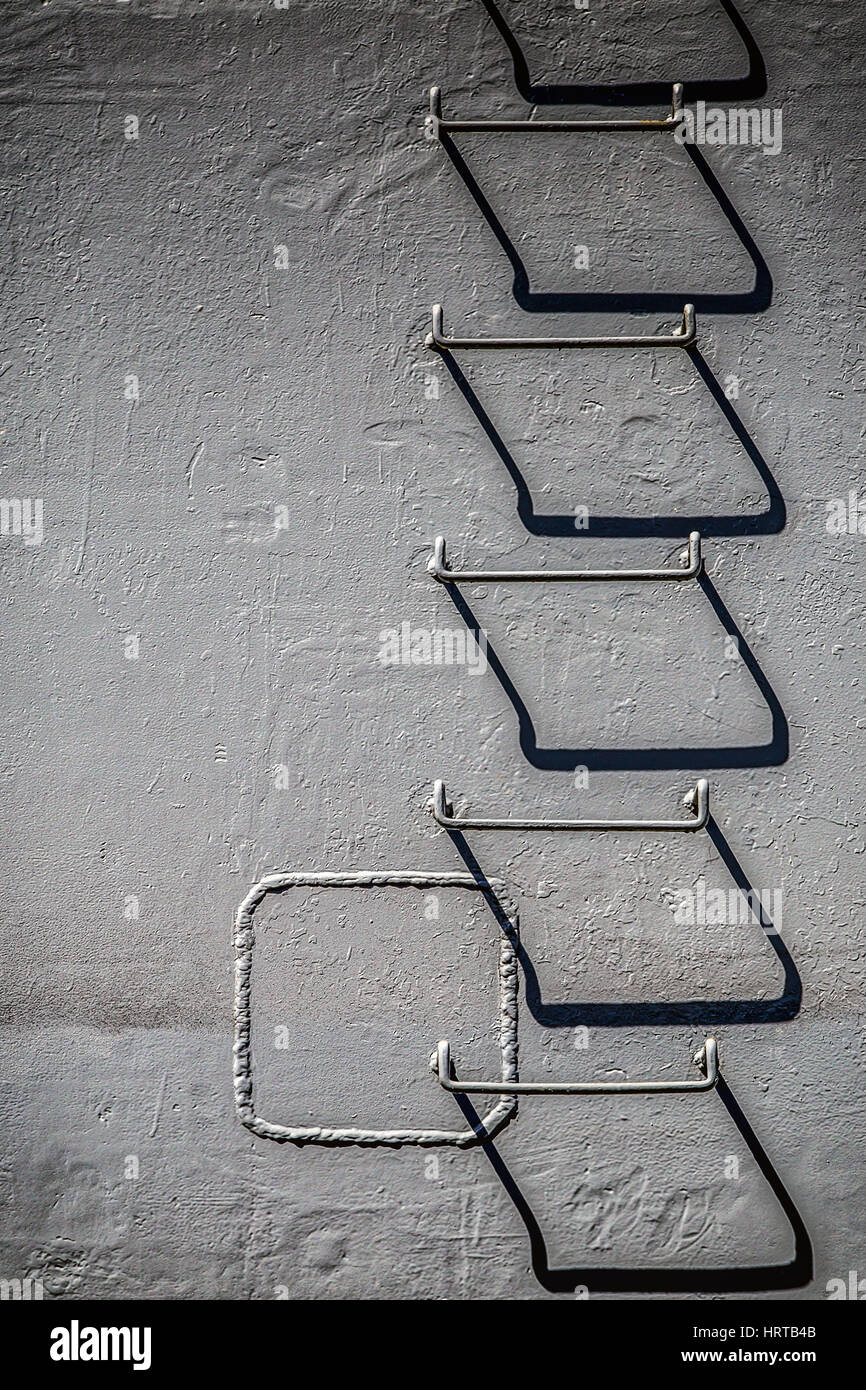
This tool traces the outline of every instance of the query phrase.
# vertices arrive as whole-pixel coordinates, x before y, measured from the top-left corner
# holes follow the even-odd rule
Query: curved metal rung
[[[683,83],[674,83],[672,88],[671,111],[664,118],[567,119],[560,121],[543,119],[535,120],[481,119],[456,120],[442,117],[441,90],[437,85],[430,88],[430,110],[425,119],[425,129],[432,138],[440,139],[441,132],[503,132],[524,131],[552,133],[606,131],[659,131],[672,130],[681,122],[683,115]]]
[[[695,307],[688,303],[684,305],[681,325],[668,334],[644,335],[610,335],[586,337],[448,338],[444,333],[442,305],[432,305],[432,328],[425,338],[425,347],[438,352],[481,349],[564,349],[635,347],[656,348],[684,348],[693,345],[697,336]]]
[[[680,569],[663,569],[659,568],[570,571],[547,569],[534,571],[512,570],[497,571],[477,570],[453,570],[448,567],[446,559],[446,541],[440,536],[435,539],[433,554],[427,565],[428,572],[439,582],[444,584],[529,582],[534,583],[561,582],[593,582],[608,581],[619,582],[669,580],[680,581],[697,577],[702,567],[701,534],[693,531],[689,536],[687,549],[680,558]]]
[[[430,1060],[430,1065],[442,1087],[452,1093],[472,1093],[517,1095],[546,1094],[627,1094],[697,1092],[712,1090],[719,1079],[718,1049],[715,1039],[709,1037],[692,1060],[704,1076],[698,1080],[591,1082],[562,1082],[539,1083],[514,1081],[476,1082],[454,1080],[450,1044],[447,1040],[441,1040]]]
[[[453,808],[447,798],[443,781],[434,782],[432,809],[436,821],[445,828],[468,829],[499,829],[529,831],[583,831],[600,832],[613,831],[694,832],[705,828],[709,819],[709,782],[701,777],[685,802],[695,811],[694,817],[676,820],[672,819],[659,820],[631,819],[610,820],[566,819],[477,818],[469,816],[454,816]]]

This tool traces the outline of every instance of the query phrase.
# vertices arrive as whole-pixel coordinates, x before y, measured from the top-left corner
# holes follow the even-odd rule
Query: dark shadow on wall
[[[735,639],[740,657],[766,704],[772,719],[771,737],[767,743],[724,746],[685,746],[649,748],[541,748],[538,744],[534,722],[527,706],[491,642],[489,633],[485,632],[486,650],[488,665],[514,709],[518,720],[521,751],[532,766],[545,771],[573,771],[584,767],[590,772],[652,770],[659,771],[689,769],[704,771],[721,768],[775,766],[784,763],[789,755],[789,731],[783,709],[767,677],[708,575],[703,570],[697,580],[724,631]],[[459,588],[453,583],[443,585],[462,619],[479,642],[482,629],[477,617]]]
[[[530,1014],[540,1026],[552,1029],[582,1026],[604,1028],[697,1025],[701,1027],[722,1024],[767,1024],[791,1020],[798,1014],[802,1001],[802,981],[792,957],[763,904],[760,916],[742,930],[762,929],[783,970],[783,985],[779,996],[770,999],[609,1002],[546,1002],[542,999],[540,983],[532,961],[521,943],[518,947],[518,957],[525,981],[525,1000]],[[755,893],[751,883],[721,829],[711,816],[706,830],[737,888],[745,896]],[[468,870],[480,881],[487,879],[464,834],[449,828],[448,833]]]
[[[496,1140],[488,1140],[479,1146],[516,1210],[528,1233],[533,1274],[544,1289],[552,1293],[573,1294],[577,1288],[586,1288],[589,1294],[608,1293],[708,1293],[761,1292],[805,1287],[811,1280],[814,1272],[813,1250],[808,1231],[790,1194],[724,1078],[720,1075],[715,1090],[744,1140],[761,1173],[776,1198],[792,1230],[794,1241],[793,1259],[782,1265],[767,1264],[725,1268],[698,1266],[687,1268],[645,1268],[576,1266],[551,1268],[544,1234],[530,1204],[504,1160]],[[462,837],[452,832],[468,868],[485,890],[485,897],[499,925],[510,932],[516,927]],[[745,875],[717,826],[711,821],[713,841],[721,851],[739,887],[748,884]],[[481,1119],[468,1096],[455,1093],[454,1098],[471,1128],[478,1128]],[[634,1006],[620,1005],[623,1010]]]
[[[576,1266],[551,1268],[544,1236],[535,1214],[503,1158],[496,1141],[488,1141],[480,1147],[525,1226],[529,1239],[533,1274],[544,1289],[552,1293],[574,1293],[577,1288],[586,1288],[589,1294],[638,1292],[642,1293],[759,1292],[771,1290],[801,1288],[812,1280],[814,1269],[813,1251],[808,1231],[791,1196],[722,1075],[716,1086],[717,1094],[743,1138],[763,1176],[779,1204],[794,1234],[794,1255],[789,1263],[723,1268],[700,1266],[689,1268],[646,1268]],[[466,1097],[454,1096],[470,1123],[477,1123],[477,1114]]]
[[[596,83],[537,84],[532,81],[524,54],[515,36],[494,0],[480,0],[509,51],[513,64],[515,85],[525,101],[536,105],[583,104],[615,106],[668,105],[673,83],[681,79],[675,73],[669,81],[647,81],[603,86]],[[760,98],[767,91],[767,71],[760,49],[732,0],[720,0],[721,7],[743,44],[748,58],[748,68],[745,75],[731,79],[719,78],[692,81],[685,86],[687,100],[738,102]]]
[[[589,1293],[754,1293],[804,1287],[813,1278],[813,1253],[808,1231],[782,1180],[726,1082],[721,1076],[716,1091],[788,1220],[794,1237],[793,1259],[786,1264],[717,1268],[551,1268],[544,1233],[494,1140],[480,1146],[527,1229],[534,1277],[550,1293],[570,1294],[585,1286]],[[441,142],[512,266],[514,298],[523,310],[534,313],[622,312],[679,314],[685,301],[694,303],[698,313],[760,313],[772,303],[773,281],[765,259],[709,164],[692,144],[683,147],[753,264],[754,285],[741,293],[533,293],[523,261],[450,136],[443,131]],[[517,713],[522,751],[532,765],[547,770],[655,770],[777,765],[789,757],[788,727],[781,704],[712,582],[703,573],[698,580],[725,632],[737,640],[739,651],[772,716],[771,738],[767,744],[719,748],[617,749],[539,749],[530,713],[488,639],[488,662]],[[532,962],[520,947],[529,1011],[545,1027],[765,1023],[792,1019],[801,1008],[802,984],[792,957],[771,922],[765,920],[761,924],[784,972],[783,989],[776,999],[588,1004],[544,1003]],[[659,536],[677,538],[692,530],[716,536],[776,533],[785,526],[785,504],[771,470],[698,349],[688,354],[765,486],[769,504],[761,514],[750,516],[713,515],[639,518],[591,515],[585,534],[614,537]],[[495,0],[481,2],[511,54],[516,85],[524,100],[535,105],[657,106],[667,109],[676,73],[667,82],[535,84],[521,48]],[[524,476],[452,355],[444,353],[445,364],[508,471],[517,491],[519,517],[530,534],[569,537],[580,533],[573,517],[537,515]],[[686,101],[743,102],[760,98],[767,90],[767,71],[759,48],[732,0],[720,0],[721,8],[745,46],[749,68],[743,77],[697,80],[686,84]],[[752,892],[749,881],[720,828],[711,817],[706,829],[741,893]],[[458,587],[448,584],[448,593],[467,625],[478,634],[479,624]],[[469,871],[484,877],[462,834],[449,831]],[[454,1096],[470,1125],[479,1119],[468,1097]]]
[[[773,282],[768,266],[748,229],[700,150],[690,143],[682,146],[722,211],[755,268],[752,289],[736,293],[709,293],[694,289],[672,292],[659,291],[635,292],[534,292],[530,289],[528,273],[519,253],[449,134],[442,130],[440,140],[454,167],[469,191],[512,267],[514,298],[522,309],[531,313],[574,313],[595,311],[662,312],[680,315],[685,301],[693,303],[698,313],[733,314],[764,312],[772,302]],[[540,138],[530,133],[528,139]]]
[[[647,536],[680,537],[695,529],[705,536],[741,536],[779,533],[784,527],[787,515],[784,499],[771,470],[736,409],[698,348],[685,350],[741,447],[753,465],[768,495],[768,505],[761,513],[749,515],[717,513],[643,517],[596,514],[591,507],[586,527],[579,527],[573,515],[538,514],[527,482],[519,466],[470,382],[450,352],[440,353],[444,364],[509,475],[517,492],[517,512],[526,530],[532,534],[548,537],[584,535],[625,538]]]

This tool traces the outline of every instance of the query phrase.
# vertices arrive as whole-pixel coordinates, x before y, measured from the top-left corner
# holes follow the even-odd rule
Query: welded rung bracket
[[[693,816],[676,819],[619,819],[607,820],[577,819],[533,819],[504,817],[494,818],[480,818],[468,815],[454,816],[452,805],[447,797],[443,780],[434,782],[432,809],[434,817],[439,824],[448,829],[461,829],[540,831],[607,832],[696,832],[706,827],[709,819],[709,782],[701,777],[683,802],[695,812]]]
[[[454,1078],[449,1041],[441,1040],[430,1060],[430,1065],[442,1087],[452,1093],[466,1093],[524,1095],[641,1094],[700,1092],[714,1089],[719,1077],[718,1050],[716,1041],[709,1037],[692,1059],[701,1074],[698,1079],[595,1082],[575,1082],[459,1081]]]
[[[680,581],[696,578],[702,570],[701,535],[697,532],[690,532],[687,549],[681,554],[678,568],[656,568],[589,570],[457,570],[447,567],[445,538],[440,536],[435,539],[433,554],[428,561],[427,568],[432,577],[443,584],[480,583],[512,583],[519,582],[542,583],[584,582]]]
[[[442,305],[432,305],[432,327],[425,339],[425,347],[440,352],[474,350],[574,349],[647,348],[659,349],[691,347],[695,342],[697,335],[695,308],[691,303],[684,304],[681,324],[667,334],[635,335],[609,335],[566,337],[518,337],[453,338],[445,336]]]
[[[558,120],[540,119],[454,119],[442,117],[441,89],[437,86],[430,87],[430,108],[425,120],[425,130],[431,139],[440,139],[442,133],[478,132],[518,132],[551,133],[621,131],[667,131],[677,127],[683,118],[683,83],[673,83],[670,112],[662,118],[619,118],[609,119],[587,118]]]

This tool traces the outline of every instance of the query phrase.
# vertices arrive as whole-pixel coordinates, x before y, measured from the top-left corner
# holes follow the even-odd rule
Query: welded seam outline
[[[258,1137],[299,1144],[389,1146],[424,1146],[445,1145],[467,1148],[490,1139],[517,1114],[517,1098],[509,1094],[495,1104],[472,1128],[464,1130],[414,1129],[375,1129],[287,1126],[262,1119],[255,1111],[253,1085],[251,989],[255,939],[253,919],[257,907],[268,894],[296,888],[359,888],[392,887],[424,889],[455,888],[481,892],[502,909],[496,914],[501,928],[498,968],[499,994],[499,1039],[502,1082],[507,1084],[518,1080],[518,1028],[517,911],[504,883],[497,878],[484,879],[468,873],[382,872],[342,872],[273,873],[264,877],[253,886],[238,909],[235,927],[235,978],[233,1070],[236,1111],[242,1123]]]

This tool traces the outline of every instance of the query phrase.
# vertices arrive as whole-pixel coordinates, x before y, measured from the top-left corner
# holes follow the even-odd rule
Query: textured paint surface
[[[827,532],[828,503],[856,488],[862,416],[854,318],[861,13],[857,5],[750,0],[741,8],[759,55],[750,57],[719,0],[527,5],[458,0],[196,3],[192,0],[4,4],[0,115],[5,310],[0,362],[0,493],[44,500],[43,544],[2,535],[4,922],[0,1278],[40,1277],[47,1297],[526,1298],[666,1289],[696,1297],[743,1289],[743,1269],[791,1262],[795,1237],[756,1155],[762,1150],[810,1233],[814,1273],[800,1248],[798,1298],[824,1298],[827,1280],[866,1270],[864,1231],[862,705],[863,536]],[[464,859],[509,882],[522,915],[521,1077],[686,1075],[693,1048],[712,1030],[732,1096],[528,1097],[491,1151],[294,1149],[251,1136],[233,1115],[231,920],[253,882],[272,871],[463,870]],[[430,1046],[447,1035],[467,1077],[495,1066],[495,950],[477,911],[379,893],[270,907],[253,1051],[269,1114],[285,1122],[460,1126],[461,1112],[428,1072]],[[686,83],[686,95],[784,110],[783,149],[683,149],[666,135],[456,136],[451,151],[423,138],[427,87],[439,83],[446,115],[526,115],[502,27],[515,36],[540,99],[566,84]],[[455,843],[426,810],[434,778],[476,815],[673,817],[697,775],[711,778],[714,824],[695,836],[470,833]],[[669,331],[687,298],[698,305],[698,352],[471,354],[449,363],[422,347],[434,300],[456,334]],[[452,598],[424,569],[437,533],[457,568],[671,566],[691,528],[702,531],[708,576],[701,584],[467,588]],[[488,669],[381,664],[379,635],[388,628],[466,628],[487,631]],[[674,921],[676,896],[698,885],[781,895],[775,928]],[[771,1298],[784,1278],[767,1269],[749,1295]],[[663,114],[663,97],[637,102],[638,114]]]

